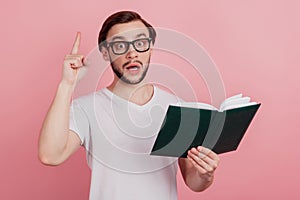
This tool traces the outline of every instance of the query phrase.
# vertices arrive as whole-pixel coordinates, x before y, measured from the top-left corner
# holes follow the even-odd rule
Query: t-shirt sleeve
[[[79,137],[81,141],[81,145],[85,145],[89,139],[89,121],[87,116],[79,101],[75,100],[73,101],[72,102],[70,107],[69,120],[69,129],[76,133]]]

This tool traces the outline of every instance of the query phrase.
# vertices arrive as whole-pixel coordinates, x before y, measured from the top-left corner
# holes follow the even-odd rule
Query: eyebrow
[[[121,36],[114,36],[111,41],[118,40],[118,39],[121,40],[125,40],[125,37]]]
[[[145,33],[141,33],[137,35],[136,38],[138,38],[142,36],[147,37]]]
[[[111,41],[120,40],[125,40],[125,37],[121,36],[114,36]],[[142,36],[146,37],[148,36],[144,33],[139,33],[141,34],[137,34],[136,37],[137,38],[142,37]]]

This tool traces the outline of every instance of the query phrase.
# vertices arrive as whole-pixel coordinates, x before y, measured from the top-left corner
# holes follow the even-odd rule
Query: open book
[[[196,146],[203,146],[208,148],[219,154],[236,150],[259,107],[261,103],[251,102],[249,97],[243,97],[242,93],[225,99],[218,109],[211,105],[198,102],[185,102],[174,105],[170,105],[168,109],[163,123],[157,137],[151,152],[151,155],[169,156],[176,157],[187,157],[187,151]]]
[[[233,109],[235,108],[244,107],[258,104],[255,102],[250,102],[250,97],[243,97],[242,94],[238,94],[230,97],[224,100],[221,104],[219,108],[217,108],[209,104],[198,102],[186,102],[175,104],[178,106],[194,108],[206,109],[211,110],[217,110],[221,112],[222,112],[225,110]]]

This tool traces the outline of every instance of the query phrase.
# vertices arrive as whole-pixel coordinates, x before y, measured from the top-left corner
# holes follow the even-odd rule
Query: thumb
[[[84,57],[82,61],[83,65],[83,66],[87,66],[91,65],[91,60],[89,59],[90,58]]]

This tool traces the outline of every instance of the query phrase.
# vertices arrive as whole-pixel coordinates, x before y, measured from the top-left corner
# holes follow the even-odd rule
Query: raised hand
[[[71,51],[71,54],[67,54],[64,59],[63,66],[63,75],[62,80],[71,85],[75,87],[76,83],[83,77],[86,71],[86,67],[84,65],[84,55],[78,54],[79,46],[80,46],[81,34],[80,32],[77,32],[77,35]]]

